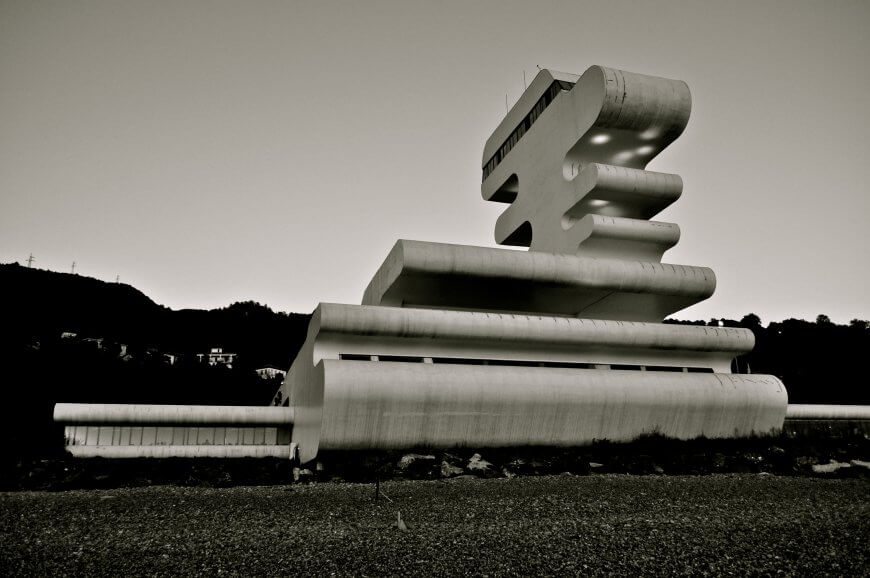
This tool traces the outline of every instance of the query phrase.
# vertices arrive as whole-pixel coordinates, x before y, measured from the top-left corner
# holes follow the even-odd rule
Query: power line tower
[[[117,275],[116,276],[115,282],[118,283],[120,282],[120,277],[121,276]]]
[[[28,269],[29,267],[30,269],[34,260],[35,262],[35,258],[34,258],[32,253],[30,253],[30,254],[27,260],[26,260]]]
[[[72,263],[71,270],[71,274],[75,274],[76,263],[74,260]]]

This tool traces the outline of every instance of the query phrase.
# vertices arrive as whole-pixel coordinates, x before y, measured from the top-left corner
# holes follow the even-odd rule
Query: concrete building
[[[663,318],[713,295],[717,279],[707,267],[661,263],[663,254],[679,241],[679,226],[650,219],[681,196],[683,183],[678,175],[645,171],[646,164],[680,135],[688,121],[692,100],[686,83],[593,66],[580,76],[543,69],[485,143],[482,162],[482,198],[506,205],[494,231],[499,244],[530,248],[524,251],[399,240],[365,290],[361,305],[319,304],[310,323],[307,339],[275,397],[288,412],[278,417],[301,461],[314,460],[319,450],[466,446],[583,445],[599,438],[625,442],[645,433],[658,433],[677,438],[746,436],[779,430],[786,414],[787,393],[775,376],[732,374],[731,359],[752,349],[755,340],[748,329],[662,325]],[[59,406],[59,421],[92,427],[94,418],[126,426],[138,413],[111,407],[72,410]],[[191,413],[198,420],[233,420],[240,414],[228,407],[224,415]],[[77,449],[93,456],[88,436]],[[161,414],[159,423],[178,418]]]
[[[788,398],[783,384],[773,376],[731,374],[731,360],[755,345],[749,330],[661,324],[667,316],[713,295],[716,275],[709,268],[661,263],[663,253],[679,241],[678,225],[650,220],[683,193],[680,176],[644,170],[647,163],[682,133],[689,117],[692,101],[686,83],[595,66],[580,76],[543,69],[485,143],[482,164],[482,198],[507,205],[496,225],[495,239],[499,244],[529,247],[530,252],[399,240],[367,288],[361,306],[321,304],[313,315],[307,340],[282,385],[281,399],[296,411],[293,435],[303,461],[312,459],[320,449],[462,446],[581,445],[600,438],[623,442],[653,431],[676,438],[745,436],[775,431],[783,424]]]
[[[277,377],[283,378],[287,374],[286,370],[282,370],[271,366],[267,366],[254,370],[261,379],[273,379]]]
[[[238,354],[234,353],[224,352],[222,348],[218,347],[214,347],[210,349],[209,353],[203,353],[197,354],[197,358],[200,363],[206,362],[210,366],[222,365],[231,368],[234,360]]]

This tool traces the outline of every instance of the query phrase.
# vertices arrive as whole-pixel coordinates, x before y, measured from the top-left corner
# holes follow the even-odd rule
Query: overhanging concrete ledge
[[[710,268],[647,262],[607,259],[416,241],[399,240],[365,291],[362,304],[404,307],[427,307],[461,310],[497,311],[573,316],[594,319],[660,322],[668,315],[704,300],[714,293],[716,282],[715,274]]]

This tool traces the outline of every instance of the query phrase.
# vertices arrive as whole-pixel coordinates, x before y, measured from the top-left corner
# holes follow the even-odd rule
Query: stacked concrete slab
[[[716,277],[709,268],[661,263],[662,254],[679,240],[678,225],[649,220],[680,197],[683,183],[678,175],[646,171],[646,164],[683,132],[689,117],[692,100],[686,83],[593,66],[581,76],[542,70],[486,143],[483,159],[482,197],[508,205],[495,226],[497,243],[529,248],[528,251],[399,240],[366,289],[361,305],[320,304],[313,317],[306,342],[282,385],[280,399],[295,410],[292,437],[303,462],[313,459],[320,449],[360,449],[463,446],[583,445],[597,439],[627,441],[649,432],[678,438],[748,436],[780,429],[788,400],[784,385],[773,376],[732,374],[731,360],[754,347],[753,333],[744,329],[662,324],[664,318],[713,295]]]

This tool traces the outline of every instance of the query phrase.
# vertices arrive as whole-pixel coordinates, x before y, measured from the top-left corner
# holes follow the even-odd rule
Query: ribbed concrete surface
[[[432,445],[440,447],[461,446],[584,445],[594,440],[629,441],[644,433],[657,433],[676,438],[745,436],[780,429],[788,397],[780,381],[771,376],[486,366],[438,365],[324,360],[315,370],[317,392],[311,392],[308,407],[300,408],[292,439],[299,444],[302,462],[316,455],[318,437],[320,448],[395,448]]]
[[[136,458],[252,458],[275,457],[288,459],[294,455],[296,445],[236,445],[232,446],[206,445],[191,446],[187,445],[115,446],[80,445],[68,446],[66,448],[74,457]]]

